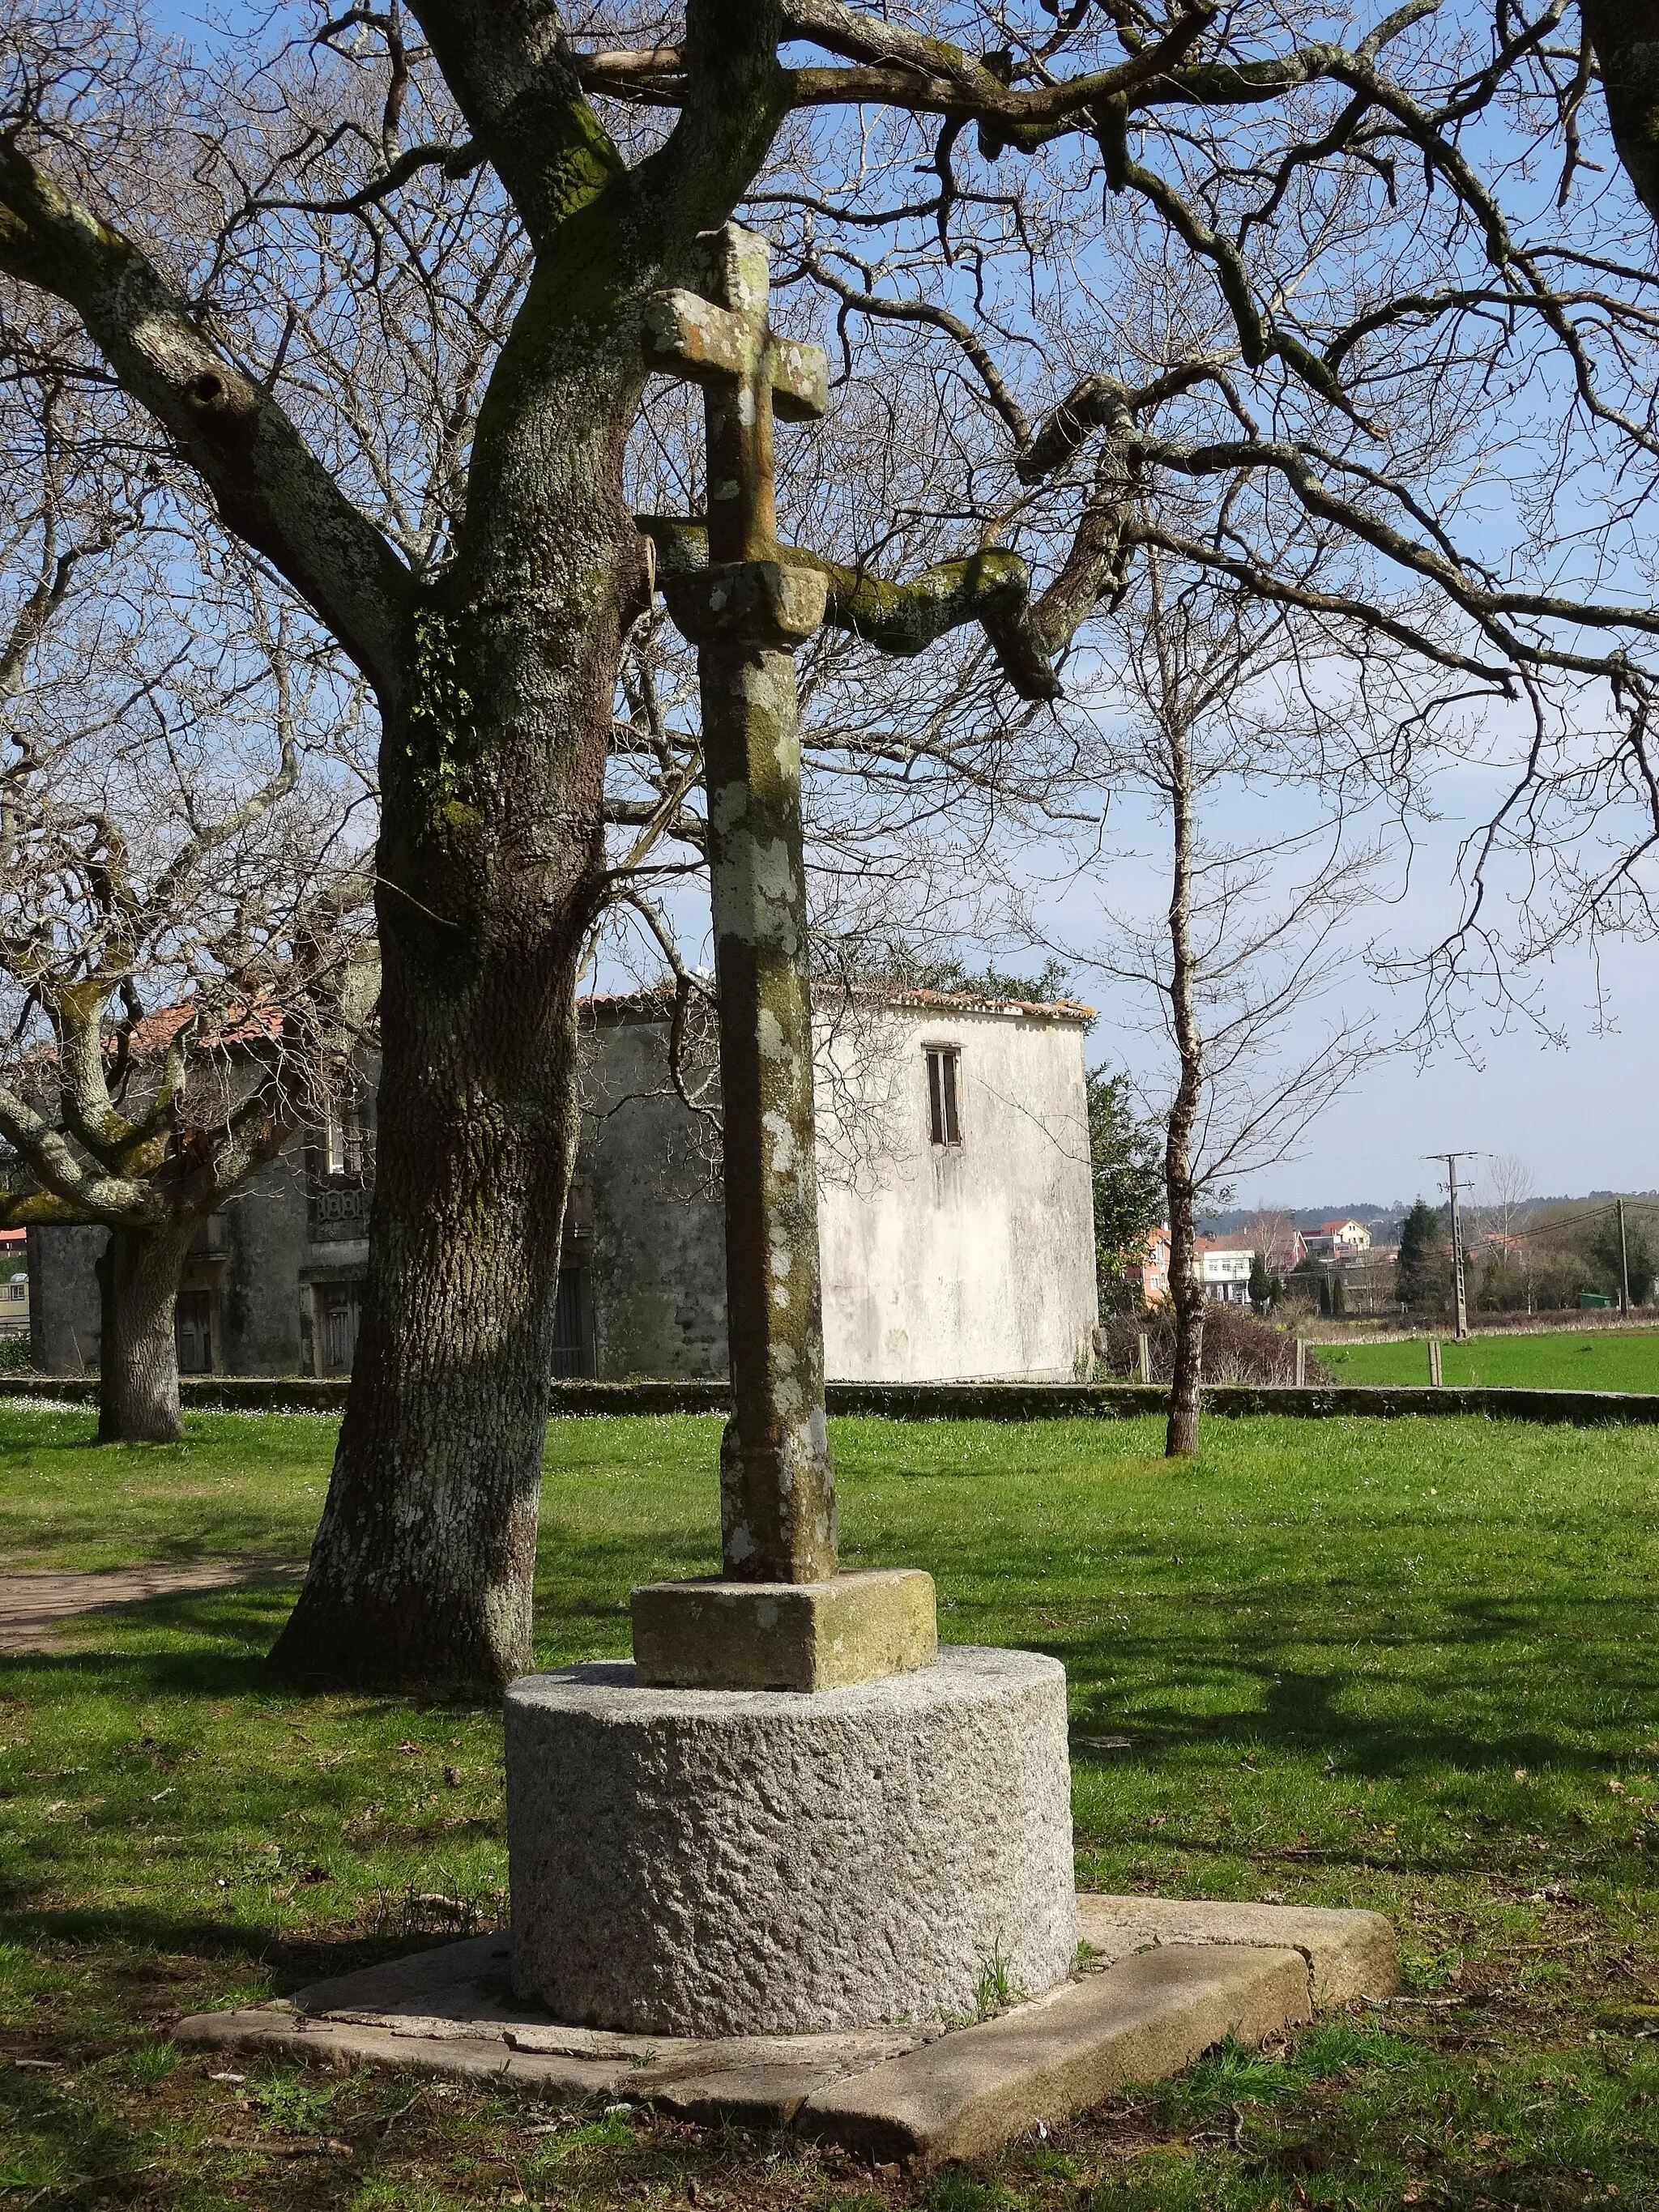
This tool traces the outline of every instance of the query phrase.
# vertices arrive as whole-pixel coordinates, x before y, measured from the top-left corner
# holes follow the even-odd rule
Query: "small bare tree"
[[[1106,740],[1115,795],[1138,791],[1163,824],[1167,902],[1160,916],[1115,915],[1112,944],[1093,964],[1152,1006],[1171,1055],[1173,1083],[1162,1107],[1176,1338],[1166,1450],[1173,1457],[1197,1450],[1206,1298],[1195,1244],[1195,1216],[1234,1176],[1279,1162],[1376,1046],[1367,1024],[1338,1015],[1310,1038],[1295,1035],[1349,962],[1343,931],[1354,906],[1369,896],[1381,858],[1378,845],[1352,835],[1353,812],[1376,787],[1367,771],[1363,715],[1330,665],[1312,683],[1310,665],[1329,650],[1329,641],[1309,636],[1285,611],[1214,587],[1200,576],[1171,586],[1154,557],[1145,592],[1121,608],[1116,624],[1122,676],[1115,728]],[[1255,840],[1217,837],[1209,821],[1224,797],[1232,805],[1264,787],[1275,794],[1273,823]],[[1285,826],[1288,797],[1299,785],[1312,806],[1300,823]]]
[[[1494,1228],[1507,1239],[1515,1236],[1522,1227],[1536,1195],[1532,1168],[1522,1156],[1508,1153],[1491,1156],[1485,1164],[1480,1183],[1480,1204]]]
[[[1484,1164],[1478,1187],[1478,1218],[1489,1235],[1481,1277],[1481,1297],[1487,1304],[1507,1304],[1511,1302],[1514,1270],[1528,1265],[1524,1245],[1525,1232],[1533,1213],[1535,1194],[1532,1169],[1524,1158],[1513,1153],[1491,1156]]]

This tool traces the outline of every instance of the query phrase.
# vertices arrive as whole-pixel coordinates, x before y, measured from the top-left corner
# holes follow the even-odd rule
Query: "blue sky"
[[[1569,1032],[1565,1049],[1547,1044],[1529,1028],[1494,1037],[1470,1030],[1474,1063],[1449,1048],[1437,1050],[1425,1066],[1408,1058],[1383,1060],[1338,1099],[1308,1135],[1296,1160],[1250,1178],[1239,1189],[1240,1204],[1334,1205],[1437,1194],[1437,1170],[1419,1157],[1436,1146],[1518,1155],[1530,1164],[1539,1194],[1576,1194],[1595,1188],[1650,1189],[1659,1185],[1654,1100],[1659,1066],[1652,1021],[1653,949],[1628,945],[1604,952],[1601,963],[1620,1025],[1599,1035],[1595,1029],[1589,961],[1579,956],[1563,961],[1550,977],[1549,1010]]]
[[[1285,1050],[1292,1054],[1334,1015],[1374,1021],[1381,1036],[1407,1040],[1401,1048],[1371,1057],[1279,1164],[1242,1177],[1234,1188],[1239,1205],[1334,1206],[1436,1195],[1437,1170],[1422,1156],[1449,1148],[1517,1156],[1529,1164],[1539,1195],[1659,1188],[1655,1098],[1659,1092],[1659,1039],[1653,1017],[1659,947],[1629,937],[1565,946],[1548,964],[1512,975],[1515,989],[1529,999],[1538,1019],[1476,999],[1462,1006],[1456,1033],[1424,1048],[1409,1042],[1423,1012],[1420,988],[1379,988],[1361,958],[1287,1032]],[[1466,775],[1446,779],[1458,811],[1419,834],[1407,896],[1399,902],[1358,911],[1354,941],[1374,936],[1396,955],[1422,950],[1455,919],[1456,842],[1488,794],[1484,781]],[[1080,982],[1079,994],[1099,1009],[1090,1053],[1154,1081],[1158,1054],[1140,1010],[1124,994]],[[1082,882],[1061,896],[1073,941],[1087,947],[1091,889]],[[1137,908],[1164,896],[1164,880],[1148,872]],[[1132,842],[1148,850],[1156,835],[1138,823]],[[1218,825],[1240,834],[1242,811]]]

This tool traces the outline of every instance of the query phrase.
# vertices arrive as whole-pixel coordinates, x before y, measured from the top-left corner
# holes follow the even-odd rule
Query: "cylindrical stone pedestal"
[[[666,2036],[780,2033],[973,2015],[1000,1966],[1010,1991],[1035,1996],[1068,1973],[1077,1949],[1064,1670],[1057,1661],[1029,1651],[945,1647],[935,1666],[819,1694],[636,1688],[631,1662],[594,1662],[517,1681],[507,1693],[506,1746],[514,1990],[566,2022]]]

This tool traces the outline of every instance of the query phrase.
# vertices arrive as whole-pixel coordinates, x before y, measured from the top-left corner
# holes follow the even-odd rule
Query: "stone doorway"
[[[178,1364],[180,1373],[211,1373],[213,1370],[212,1346],[212,1296],[208,1289],[180,1290],[176,1299],[175,1321]]]

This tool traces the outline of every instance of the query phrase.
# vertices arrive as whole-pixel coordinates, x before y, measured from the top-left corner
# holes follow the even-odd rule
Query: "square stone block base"
[[[630,1594],[637,1684],[647,1688],[822,1692],[870,1682],[933,1665],[937,1653],[936,1598],[932,1576],[918,1570],[880,1570],[845,1574],[826,1581],[798,1584],[709,1578],[640,1585]]]
[[[881,2161],[902,2160],[920,2168],[985,2154],[1041,2122],[1050,2126],[1127,2087],[1173,2074],[1229,2034],[1252,2045],[1311,2018],[1318,2006],[1388,1996],[1397,1981],[1394,1935],[1386,1919],[1368,1912],[1080,1895],[1076,1902],[1088,1952],[1075,1975],[1043,1996],[973,2025],[922,2022],[823,2034],[708,2038],[637,2037],[563,2025],[512,1995],[508,1938],[485,1936],[313,1985],[286,2002],[195,2016],[175,2029],[179,2043],[213,2051],[297,2057],[344,2069],[368,2063],[505,2084],[555,2100],[624,2101],[699,2123],[795,2130]]]

